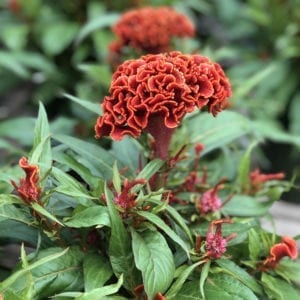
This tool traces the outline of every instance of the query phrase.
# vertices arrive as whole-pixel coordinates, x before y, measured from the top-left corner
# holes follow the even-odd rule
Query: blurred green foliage
[[[66,98],[64,93],[98,104],[107,93],[112,73],[108,60],[108,45],[115,38],[110,28],[117,20],[122,12],[134,7],[149,5],[170,5],[191,18],[196,25],[197,35],[194,39],[174,40],[174,48],[183,52],[199,52],[222,64],[233,85],[232,109],[257,122],[257,129],[268,133],[263,136],[274,144],[266,145],[264,151],[265,155],[258,158],[262,166],[267,169],[273,167],[286,170],[290,176],[299,160],[299,146],[294,146],[293,137],[300,134],[300,95],[299,80],[300,54],[300,0],[231,0],[221,1],[189,0],[185,1],[173,0],[159,0],[93,1],[79,0],[75,1],[27,0],[0,0],[0,97],[9,102],[15,101],[10,97],[14,91],[25,87],[24,99],[26,107],[35,107],[41,101],[45,105],[51,121],[57,119],[63,133],[72,132],[87,138],[92,138],[94,119],[90,111],[81,109],[77,103]],[[4,137],[8,135],[1,133],[0,148],[8,148],[13,146]],[[278,162],[283,154],[288,158],[283,165]],[[0,120],[11,117],[4,112],[0,116]],[[274,148],[278,149],[279,155],[274,155]],[[21,139],[18,146],[26,145]],[[277,144],[287,144],[280,148]]]

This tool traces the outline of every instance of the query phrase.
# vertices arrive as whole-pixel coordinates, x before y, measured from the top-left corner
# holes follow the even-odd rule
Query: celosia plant
[[[113,31],[117,37],[117,41],[112,42],[109,49],[116,55],[121,55],[124,47],[128,46],[134,49],[138,52],[153,53],[159,53],[169,51],[171,50],[171,39],[174,37],[192,37],[195,33],[195,29],[193,23],[188,18],[169,7],[142,7],[144,8],[134,9],[123,14],[118,22],[113,27]]]
[[[260,221],[269,214],[269,207],[294,185],[284,180],[283,173],[269,175],[250,171],[251,151],[259,140],[257,134],[245,117],[227,109],[232,87],[221,65],[200,54],[183,54],[179,52],[166,52],[147,55],[123,62],[113,74],[108,95],[102,101],[102,113],[90,102],[75,98],[77,103],[95,113],[95,131],[98,141],[88,142],[75,137],[55,133],[55,126],[49,126],[46,111],[41,103],[36,125],[32,150],[1,177],[0,186],[5,192],[0,195],[0,241],[4,244],[14,243],[20,246],[20,262],[10,270],[1,270],[0,299],[29,299],[114,299],[118,300],[207,299],[299,299],[300,265],[298,260],[297,237],[280,236],[263,228]],[[170,28],[178,32],[178,27],[173,24]],[[1,249],[5,257],[9,250]]]

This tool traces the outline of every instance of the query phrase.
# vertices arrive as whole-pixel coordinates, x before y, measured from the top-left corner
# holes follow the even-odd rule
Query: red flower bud
[[[36,202],[34,201],[39,202],[40,194],[41,194],[41,190],[38,184],[39,180],[39,176],[38,175],[39,169],[37,165],[32,165],[28,164],[28,161],[26,157],[22,157],[19,161],[19,166],[23,169],[26,174],[26,178],[21,178],[18,186],[14,181],[10,181],[22,199],[27,203]]]

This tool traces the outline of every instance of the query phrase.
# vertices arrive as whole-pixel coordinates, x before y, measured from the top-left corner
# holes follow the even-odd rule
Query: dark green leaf
[[[32,219],[29,214],[27,210],[20,208],[18,208],[13,204],[6,203],[0,202],[0,215],[1,219],[8,219],[17,221],[29,225],[32,223]],[[0,200],[1,202],[1,198]]]
[[[156,294],[160,292],[162,293],[166,291],[173,279],[175,270],[175,267],[172,253],[167,243],[164,238],[159,232],[149,230],[138,233],[132,229],[132,247],[137,268],[142,272],[144,287],[147,296],[151,299],[155,298]]]
[[[85,292],[89,292],[97,288],[102,287],[113,274],[111,267],[101,254],[97,253],[88,253],[88,255],[84,256],[83,266],[84,280]]]
[[[82,141],[78,139],[69,136],[59,135],[54,135],[53,138],[66,145],[79,154],[85,159],[93,165],[97,171],[99,175],[101,174],[104,179],[111,179],[112,175],[113,164],[117,159],[111,154],[107,151],[100,147],[90,143]]]
[[[65,220],[64,224],[70,227],[80,228],[84,227],[101,226],[110,226],[110,222],[107,207],[97,205],[99,206],[92,206],[80,211],[80,212],[76,213],[66,221]]]
[[[200,293],[199,280],[194,280],[196,281],[192,281],[186,282],[177,294],[175,299],[186,300],[203,300]],[[210,298],[212,299],[207,298],[207,300],[210,300],[223,299],[222,297],[220,298]]]
[[[108,252],[112,268],[116,276],[119,277],[124,273],[124,287],[130,291],[132,291],[137,285],[141,283],[140,275],[137,269],[136,269],[132,252],[131,243],[128,232],[127,232],[125,227],[119,214],[115,207],[113,200],[113,196],[106,187],[105,194],[110,218],[111,228],[111,234],[109,242],[109,247]]]

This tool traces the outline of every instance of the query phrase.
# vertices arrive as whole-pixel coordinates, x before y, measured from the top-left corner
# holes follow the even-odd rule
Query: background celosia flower
[[[184,55],[177,51],[163,54],[150,54],[135,60],[129,60],[120,65],[113,75],[110,90],[110,95],[104,98],[103,109],[104,115],[98,118],[95,128],[97,139],[107,134],[116,140],[120,140],[127,134],[137,138],[143,130],[151,134],[155,139],[158,157],[165,158],[171,136],[175,128],[179,125],[185,114],[191,112],[196,108],[201,108],[207,105],[209,109],[214,115],[227,106],[227,99],[231,94],[230,84],[223,71],[219,65],[200,55]],[[161,149],[164,144],[165,148]]]
[[[297,244],[295,240],[289,237],[285,236],[283,236],[281,242],[276,244],[271,247],[269,257],[266,258],[261,267],[264,270],[272,269],[276,268],[278,264],[283,257],[287,256],[293,259],[297,258],[298,257],[298,253]]]
[[[23,169],[26,174],[26,178],[21,178],[18,186],[14,181],[11,181],[12,185],[13,185],[20,196],[26,203],[30,203],[35,201],[39,203],[40,193],[41,195],[41,190],[38,184],[39,182],[39,177],[38,175],[39,169],[37,165],[28,164],[28,161],[26,157],[22,157],[19,161],[19,166]]]
[[[169,49],[172,37],[178,37],[193,36],[195,33],[195,29],[193,23],[188,18],[169,7],[145,7],[143,8],[131,10],[123,14],[118,22],[113,26],[113,31],[117,36],[119,40],[117,42],[113,42],[113,50],[120,52],[122,47],[127,46],[127,45],[139,51],[144,51],[148,53],[158,53],[168,51]]]

